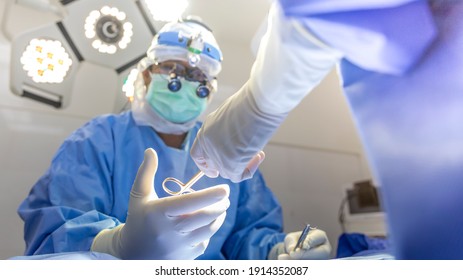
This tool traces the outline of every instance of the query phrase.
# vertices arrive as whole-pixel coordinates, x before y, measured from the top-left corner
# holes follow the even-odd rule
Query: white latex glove
[[[301,236],[302,231],[289,233],[285,238],[284,243],[279,243],[274,246],[268,255],[268,259],[275,260],[318,260],[329,259],[332,248],[325,232],[318,229],[312,229],[303,242],[301,248],[294,249],[300,236]]]
[[[129,208],[126,223],[114,228],[101,231],[94,239],[91,250],[110,254],[121,259],[194,259],[204,253],[210,239],[223,223],[230,203],[228,198],[229,194],[229,185],[220,185],[191,193],[159,199],[153,187],[154,178],[158,165],[157,153],[152,149],[146,149],[144,156],[144,160],[139,169],[130,194]]]
[[[234,182],[238,182],[251,177],[264,157],[259,154],[287,115],[329,72],[341,58],[341,53],[331,48],[316,38],[295,19],[285,17],[278,3],[274,3],[271,7],[267,32],[262,39],[248,82],[236,93],[228,99],[215,111],[207,116],[192,146],[191,155],[198,167],[209,177],[215,177],[219,175]]]

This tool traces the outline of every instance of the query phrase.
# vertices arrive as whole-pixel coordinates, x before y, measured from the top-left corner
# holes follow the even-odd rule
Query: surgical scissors
[[[162,184],[163,188],[168,194],[173,195],[179,195],[185,192],[193,192],[195,191],[191,188],[193,184],[195,184],[199,179],[203,177],[204,173],[203,171],[200,171],[194,175],[187,183],[183,184],[182,182],[175,178],[171,177],[166,178],[163,182]],[[166,185],[167,182],[172,182],[176,184],[180,187],[180,191],[173,191],[169,188]]]

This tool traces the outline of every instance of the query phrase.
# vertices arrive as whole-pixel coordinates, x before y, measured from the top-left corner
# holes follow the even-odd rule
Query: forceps
[[[202,176],[203,178],[204,172],[200,171],[194,175],[187,183],[183,184],[182,182],[175,178],[171,177],[166,178],[163,182],[162,184],[163,188],[168,194],[173,195],[179,195],[185,192],[195,192],[193,191],[195,190],[191,189],[192,185],[196,183]],[[166,185],[167,182],[172,182],[176,184],[180,187],[180,191],[173,191],[169,188]]]

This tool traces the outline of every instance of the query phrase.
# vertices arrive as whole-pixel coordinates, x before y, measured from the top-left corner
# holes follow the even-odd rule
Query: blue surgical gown
[[[66,139],[55,155],[49,168],[33,187],[27,198],[19,206],[18,213],[25,223],[24,236],[26,243],[25,255],[45,254],[78,251],[89,251],[94,238],[101,230],[114,227],[125,222],[129,199],[129,194],[139,166],[142,162],[145,149],[152,148],[158,152],[159,167],[155,177],[155,189],[159,197],[169,196],[162,190],[162,181],[170,175],[186,183],[198,170],[188,152],[200,126],[199,122],[188,134],[182,149],[168,147],[151,127],[136,125],[130,111],[115,115],[106,115],[95,118],[77,130]],[[267,186],[261,174],[257,172],[253,178],[239,183],[233,183],[222,178],[202,178],[195,184],[194,189],[200,189],[224,183],[230,186],[230,204],[224,224],[211,239],[208,248],[198,259],[265,259],[272,246],[284,239],[281,207]]]
[[[280,0],[287,15],[299,17],[303,23],[333,47],[340,49],[346,54],[341,64],[342,84],[375,180],[380,186],[386,212],[392,252],[397,259],[463,259],[463,29],[463,0],[440,0],[436,1],[416,0]]]

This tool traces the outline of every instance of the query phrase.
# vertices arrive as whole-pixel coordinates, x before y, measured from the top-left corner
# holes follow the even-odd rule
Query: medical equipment
[[[292,232],[288,233],[285,238],[284,241],[279,243],[274,246],[269,253],[268,258],[270,260],[290,260],[329,259],[330,257],[332,248],[328,238],[326,232],[311,226],[308,223],[302,231]],[[295,249],[299,248],[299,250]]]
[[[208,97],[211,91],[208,81],[208,77],[198,68],[194,66],[190,68],[178,62],[171,61],[167,61],[162,63],[156,64],[151,67],[151,73],[157,73],[164,74],[168,76],[168,89],[173,92],[179,91],[182,87],[181,77],[188,81],[199,82],[199,86],[195,90],[197,96],[201,98]]]
[[[191,122],[196,122],[197,118],[207,109],[208,99],[198,97],[196,91],[200,84],[198,82],[188,81],[183,78],[179,80],[183,85],[181,89],[177,92],[172,92],[167,85],[168,76],[161,74],[153,74],[150,84],[147,89],[145,99],[154,111],[167,121],[176,124],[185,124]]]
[[[170,60],[181,60],[186,62],[191,66],[200,69],[207,77],[207,81],[213,81],[221,70],[221,64],[223,59],[221,51],[210,29],[197,19],[188,18],[181,21],[167,24],[162,28],[152,41],[151,45],[147,52],[147,57],[155,64]]]
[[[302,232],[296,244],[296,245],[293,250],[294,252],[297,248],[301,248],[302,250],[302,246],[305,239],[309,233],[309,232],[311,229],[311,228],[310,224],[307,224],[302,231]]]
[[[121,88],[130,71],[144,55],[151,39],[156,33],[154,20],[146,15],[149,13],[143,1],[133,1],[115,0],[110,2],[101,0],[80,0],[78,1],[55,1],[60,10],[67,11],[60,14],[58,20],[25,31],[12,37],[11,68],[10,88],[14,94],[63,110],[71,107],[71,101],[78,102],[74,92],[76,85],[81,84],[83,79],[88,78],[86,71],[98,71],[91,76],[98,82],[98,77],[105,77],[108,83],[119,84],[105,89],[112,92],[114,111],[119,111],[124,105],[127,99],[121,94]],[[11,13],[5,13],[8,19],[17,17],[13,3]]]
[[[181,89],[182,85],[181,81],[175,73],[170,73],[169,78],[168,87],[170,91],[175,92],[179,91]],[[196,95],[201,98],[205,98],[209,96],[210,92],[210,90],[207,86],[205,81],[202,81],[196,90]]]
[[[182,194],[186,192],[194,192],[194,191],[191,187],[200,179],[204,176],[204,172],[200,171],[197,173],[191,178],[188,182],[184,184],[179,180],[175,178],[171,177],[169,177],[164,180],[162,185],[164,190],[169,194],[172,195],[178,195]],[[172,182],[178,185],[179,189],[179,191],[172,191],[167,185],[168,182]]]

